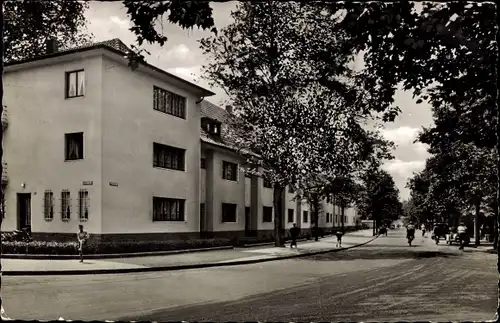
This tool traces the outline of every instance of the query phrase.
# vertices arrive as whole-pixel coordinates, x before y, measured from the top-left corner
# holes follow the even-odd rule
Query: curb
[[[365,245],[373,241],[379,237],[378,235],[373,238],[360,244],[344,248],[326,250],[309,252],[295,255],[279,256],[271,258],[267,258],[247,260],[237,260],[230,262],[208,263],[183,265],[155,267],[135,268],[106,269],[88,270],[75,270],[59,271],[55,270],[47,271],[6,271],[2,272],[2,276],[59,276],[82,275],[118,274],[148,272],[170,271],[205,268],[222,267],[251,264],[281,260],[305,257],[322,254],[347,250]]]
[[[234,249],[234,246],[223,246],[219,247],[205,248],[192,249],[174,250],[164,251],[148,252],[134,253],[112,254],[91,254],[85,255],[85,259],[112,259],[137,257],[158,256],[199,252],[226,250]],[[47,255],[25,254],[1,254],[0,259],[19,259],[42,260],[76,260],[80,259],[78,255]]]
[[[245,244],[240,247],[241,248],[248,248],[264,246],[272,245],[276,244],[273,242],[264,242],[260,243],[250,244]],[[300,242],[309,241],[305,238],[301,239],[298,239],[297,242]],[[291,241],[284,241],[289,243]]]

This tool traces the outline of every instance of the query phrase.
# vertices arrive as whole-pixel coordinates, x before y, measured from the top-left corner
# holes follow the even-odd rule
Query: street
[[[458,251],[456,246],[450,247],[443,243],[437,246],[428,238],[421,238],[419,230],[411,248],[406,243],[404,230],[392,230],[387,237],[380,237],[367,245],[349,250],[308,257],[249,265],[179,271],[113,275],[3,277],[2,284],[3,305],[8,316],[14,319],[59,319],[83,320],[230,321],[339,321],[454,320],[491,320],[496,309],[497,289],[496,255],[468,249],[464,252]]]

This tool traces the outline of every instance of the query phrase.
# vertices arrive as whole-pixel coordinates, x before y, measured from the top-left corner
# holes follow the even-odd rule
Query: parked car
[[[437,237],[446,239],[447,235],[448,233],[449,235],[449,228],[448,224],[442,223],[436,223],[434,226],[431,239],[434,239],[436,234]]]

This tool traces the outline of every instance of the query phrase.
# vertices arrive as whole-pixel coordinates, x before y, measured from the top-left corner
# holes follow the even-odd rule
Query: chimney
[[[46,54],[50,54],[55,53],[58,51],[58,44],[56,39],[51,38],[47,40],[46,41]]]
[[[227,105],[226,107],[226,111],[231,114],[232,114],[233,110],[233,107],[231,105]]]

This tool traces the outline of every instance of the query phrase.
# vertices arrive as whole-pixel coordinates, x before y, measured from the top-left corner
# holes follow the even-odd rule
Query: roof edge
[[[70,49],[63,51],[54,53],[41,56],[34,57],[22,60],[16,61],[12,61],[4,63],[4,67],[14,66],[23,64],[31,62],[40,61],[47,59],[59,57],[78,53],[82,52],[86,52],[98,49],[105,49],[111,52],[123,56],[128,54],[124,52],[111,47],[105,44],[95,44],[97,45],[81,48]],[[198,90],[203,97],[216,95],[215,93],[200,86],[184,79],[176,75],[163,70],[153,65],[146,62],[141,62],[140,65],[151,69],[154,71],[174,79]]]

